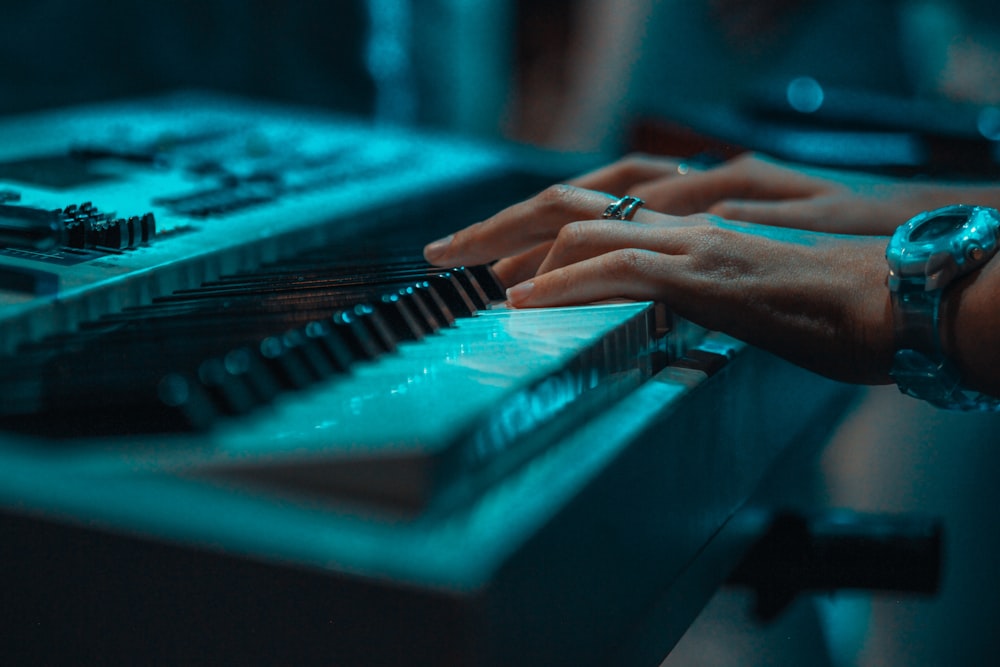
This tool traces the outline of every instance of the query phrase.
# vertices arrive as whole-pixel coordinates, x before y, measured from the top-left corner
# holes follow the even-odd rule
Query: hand
[[[886,283],[885,238],[851,237],[733,222],[706,214],[678,217],[641,209],[632,222],[597,219],[614,197],[576,186],[560,185],[425,248],[426,259],[438,265],[480,264],[503,258],[495,267],[514,307],[558,306],[618,298],[662,301],[683,317],[711,329],[721,331],[771,351],[808,368],[840,380],[875,383],[886,382],[892,353],[892,327]]]
[[[696,169],[677,159],[635,155],[571,181],[578,186],[607,192],[617,196],[630,194],[643,198],[652,209],[677,215],[706,212],[730,219],[820,231],[855,234],[891,234],[896,227],[920,212],[955,203],[966,203],[1000,207],[1000,188],[994,185],[951,184],[891,179],[831,170],[808,170],[746,153],[712,169]]]

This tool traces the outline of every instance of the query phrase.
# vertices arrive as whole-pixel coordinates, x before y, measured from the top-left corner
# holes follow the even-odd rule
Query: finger
[[[555,237],[561,227],[572,221],[599,217],[614,198],[604,193],[569,185],[556,185],[548,188],[537,196],[510,207],[485,220],[425,246],[424,255],[428,262],[438,265],[483,264],[501,258],[520,254]]]
[[[543,274],[563,267],[618,250],[633,248],[668,254],[681,252],[687,235],[678,232],[680,225],[673,227],[666,224],[652,225],[619,221],[595,220],[575,222],[563,227],[537,270],[537,274]]]
[[[492,266],[501,284],[509,286],[522,282],[543,270],[540,267],[550,253],[554,242],[550,241],[538,245],[526,252],[502,259]],[[618,220],[595,220],[587,222],[572,222],[562,227],[556,236],[556,240],[568,235],[572,240],[572,232],[566,231],[577,226],[597,225],[607,226],[610,230],[639,223],[662,225],[670,224],[675,227],[692,226],[705,223],[705,218],[699,219],[695,215],[690,219],[670,218],[651,211],[639,210],[633,218],[634,222],[625,222]],[[607,249],[622,247],[622,244],[606,243]],[[642,227],[646,225],[636,225]]]
[[[648,250],[625,249],[618,250],[563,267],[514,286],[507,291],[508,302],[515,307],[544,307],[583,304],[617,298],[636,300],[662,300],[662,296],[666,294],[673,265],[682,259],[659,254]]]
[[[829,227],[829,218],[826,205],[819,199],[799,199],[788,201],[723,200],[709,207],[709,213],[731,220],[736,220],[774,226],[789,227],[811,230],[824,230]]]
[[[633,187],[632,193],[646,201],[649,208],[664,213],[675,215],[687,215],[708,210],[711,205],[723,198],[738,196],[742,194],[742,182],[732,173],[720,169],[690,173],[682,177],[671,176],[644,183]]]
[[[792,228],[810,231],[840,234],[873,235],[893,231],[878,229],[879,218],[892,220],[891,215],[882,216],[877,211],[864,209],[851,200],[835,196],[772,202],[735,200],[719,202],[710,208],[710,213],[728,219],[778,227]]]
[[[655,210],[675,215],[687,215],[708,210],[718,202],[731,199],[760,200],[800,199],[826,193],[826,187],[822,181],[752,155],[735,159],[716,168],[704,171],[693,171],[680,178],[673,177],[645,183],[633,188],[633,194],[646,200],[649,207]]]
[[[552,246],[551,241],[540,245],[522,254],[500,260],[493,266],[493,270],[501,284],[508,287],[526,280],[535,275]]]
[[[569,184],[589,189],[601,191],[617,196],[623,196],[627,194],[634,194],[633,190],[637,185],[678,175],[680,171],[687,173],[689,169],[683,162],[675,159],[638,154],[633,154],[612,164],[571,180]]]

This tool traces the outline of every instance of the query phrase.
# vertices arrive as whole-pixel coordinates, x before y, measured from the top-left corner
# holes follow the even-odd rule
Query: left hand
[[[722,331],[837,380],[871,383],[887,382],[892,353],[892,322],[886,283],[885,238],[845,236],[728,221],[712,215],[672,216],[641,209],[632,221],[598,219],[614,196],[565,184],[555,187],[426,247],[426,259],[437,265],[480,264],[500,259],[495,268],[508,289],[510,305],[521,307],[569,305],[615,298],[660,301],[683,317],[708,328]]]
[[[771,225],[837,233],[889,235],[901,224],[918,213],[956,203],[975,204],[1000,208],[1000,190],[995,183],[955,183],[891,178],[853,172],[797,166],[767,157],[747,153],[711,168],[696,168],[678,159],[635,154],[576,178],[571,184],[620,196],[630,194],[644,199],[652,210],[677,215],[706,212],[730,219]]]

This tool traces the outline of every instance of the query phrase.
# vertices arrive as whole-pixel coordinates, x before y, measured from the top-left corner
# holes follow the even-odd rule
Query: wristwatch
[[[896,350],[890,374],[902,392],[943,408],[976,411],[1000,411],[1000,398],[963,388],[958,368],[945,356],[941,340],[940,306],[945,289],[954,281],[986,264],[997,252],[1000,245],[1000,212],[991,208],[965,205],[954,205],[917,215],[896,230],[887,246],[886,257],[889,266],[888,285],[891,295],[895,334]]]

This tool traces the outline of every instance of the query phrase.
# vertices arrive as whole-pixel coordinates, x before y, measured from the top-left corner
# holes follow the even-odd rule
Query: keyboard
[[[28,121],[48,125],[21,135],[71,141],[61,147],[12,142],[0,170],[7,178],[3,205],[11,244],[0,251],[6,279],[1,330],[7,355],[0,372],[1,414],[9,431],[66,442],[83,451],[98,443],[136,451],[128,465],[234,477],[337,498],[350,497],[419,509],[490,482],[538,447],[540,429],[550,438],[597,401],[613,401],[651,375],[659,342],[651,304],[607,304],[575,309],[517,312],[502,308],[503,288],[487,267],[434,269],[404,244],[419,243],[441,230],[438,211],[451,208],[491,179],[511,181],[515,158],[494,149],[298,114],[175,97],[166,104],[86,110]],[[395,203],[413,228],[387,237],[400,220],[380,220]]]
[[[652,634],[664,653],[736,564],[741,549],[705,549],[783,451],[838,411],[844,388],[714,332],[704,331],[652,303],[605,303],[562,309],[511,310],[489,266],[433,268],[419,259],[422,244],[527,196],[583,167],[580,159],[373,124],[325,113],[202,94],[183,93],[0,120],[0,532],[6,545],[0,579],[9,596],[0,645],[13,662],[384,664],[444,665],[629,664],[616,658],[666,590],[669,628]]]

